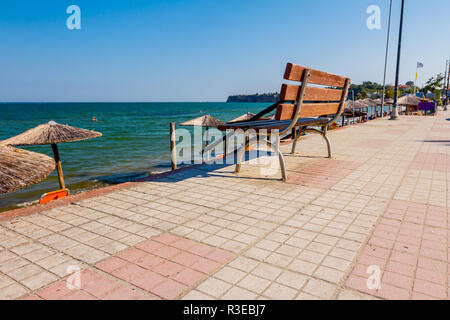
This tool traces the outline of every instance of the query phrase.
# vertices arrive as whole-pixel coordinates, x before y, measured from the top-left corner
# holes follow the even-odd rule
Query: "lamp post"
[[[446,65],[444,71],[444,78],[441,93],[441,99],[443,106],[445,112],[446,110],[446,95],[447,83],[447,79],[448,65],[450,60],[446,60]],[[445,96],[445,100],[444,98]]]
[[[354,125],[355,123],[355,115],[354,100],[354,90],[352,90],[352,101],[353,105],[352,109],[353,113],[353,118],[352,120]]]
[[[397,107],[398,97],[399,73],[400,69],[401,49],[402,32],[403,28],[404,5],[405,0],[402,0],[401,7],[401,15],[400,19],[399,36],[398,46],[397,59],[396,76],[395,78],[394,101],[393,103],[391,116],[390,120],[394,120],[398,119],[398,111]]]
[[[381,116],[383,116],[384,103],[385,97],[385,92],[386,74],[387,66],[389,47],[390,32],[391,20],[392,4],[392,0],[390,0],[389,18],[388,22],[387,41],[386,46],[385,63],[384,70],[383,87],[381,101]]]
[[[447,79],[446,94],[446,98],[444,107],[444,111],[447,111],[447,106],[449,102],[449,90],[450,74],[450,60],[448,60],[447,75]]]

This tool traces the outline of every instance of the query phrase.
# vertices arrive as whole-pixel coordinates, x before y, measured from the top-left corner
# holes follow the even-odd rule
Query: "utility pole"
[[[444,79],[442,88],[441,93],[441,98],[443,105],[444,111],[446,111],[446,99],[443,98],[446,97],[447,79],[447,73],[449,68],[448,65],[450,60],[446,60],[446,66],[444,72]]]
[[[444,91],[446,92],[445,97],[445,102],[444,111],[447,111],[448,99],[448,89],[450,81],[450,60],[448,60],[447,75],[447,89]]]
[[[386,46],[385,63],[384,70],[383,87],[381,101],[381,116],[383,116],[384,103],[385,99],[385,90],[386,78],[386,74],[388,58],[389,47],[390,33],[391,20],[392,6],[392,0],[390,0],[389,18],[388,23],[387,39]]]
[[[397,107],[398,97],[399,75],[400,68],[401,54],[401,48],[402,34],[403,26],[404,6],[405,0],[402,0],[401,7],[401,15],[400,19],[399,36],[398,46],[397,59],[397,64],[396,71],[395,84],[394,99],[391,116],[390,120],[394,120],[398,119],[398,111]]]

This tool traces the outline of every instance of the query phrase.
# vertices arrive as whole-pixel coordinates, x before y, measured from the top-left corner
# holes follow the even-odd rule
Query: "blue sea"
[[[270,104],[263,103],[1,103],[0,108],[0,141],[21,133],[40,124],[53,120],[59,123],[101,132],[103,136],[95,139],[59,144],[59,148],[66,185],[73,193],[127,181],[151,173],[166,171],[170,169],[169,122],[178,123],[207,114],[224,121],[228,121],[248,112],[256,113]],[[55,170],[46,180],[22,190],[0,196],[0,212],[36,202],[43,193],[59,189]],[[53,156],[50,145],[23,147],[23,148]],[[93,116],[97,118],[97,122],[92,121]]]

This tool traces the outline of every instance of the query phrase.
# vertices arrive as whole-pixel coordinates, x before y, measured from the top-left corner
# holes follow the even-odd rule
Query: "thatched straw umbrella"
[[[46,124],[43,124],[36,127],[14,137],[8,139],[1,142],[2,144],[19,146],[36,145],[44,145],[51,144],[57,168],[59,182],[61,189],[65,189],[62,167],[57,146],[58,143],[62,143],[82,140],[94,138],[102,136],[101,133],[89,130],[73,127],[66,125],[59,124],[53,121],[51,121]]]
[[[248,113],[242,115],[234,119],[227,122],[228,123],[234,123],[248,121],[252,119],[256,114],[248,112]],[[262,117],[258,119],[260,120],[269,120],[274,118],[275,117],[265,116],[267,117]]]
[[[206,146],[210,145],[209,144],[209,134],[208,129],[211,127],[216,128],[220,125],[226,124],[220,120],[215,118],[210,115],[205,115],[200,117],[180,123],[178,124],[181,126],[196,126],[205,127],[205,134]],[[207,156],[208,158],[208,153]]]
[[[183,126],[193,126],[212,127],[217,127],[224,124],[225,123],[220,120],[215,118],[210,115],[205,115],[194,119],[183,122],[178,125]]]
[[[54,170],[55,166],[54,160],[46,155],[21,149],[17,149],[10,146],[0,145],[0,194],[12,192],[26,187],[32,184],[39,182],[44,179]]]
[[[350,118],[361,117],[366,115],[366,113],[360,111],[368,106],[360,100],[355,101],[349,100],[347,100],[345,105],[345,109],[343,115],[343,119],[342,124],[344,124],[344,117]]]
[[[211,127],[215,128],[221,125],[226,124],[220,120],[215,118],[210,115],[205,115],[200,117],[180,123],[179,125],[182,126],[197,126],[206,127],[206,145],[208,145],[209,141],[208,133],[208,129]]]
[[[232,120],[228,121],[228,123],[233,123],[247,121],[251,120],[256,114],[248,112],[248,113],[242,115]]]
[[[418,106],[420,102],[427,101],[426,99],[422,99],[416,96],[412,95],[408,95],[406,96],[400,97],[397,104],[403,106]]]
[[[429,101],[426,99],[422,99],[414,95],[408,95],[406,96],[400,97],[397,104],[400,106],[405,106],[407,110],[406,111],[407,114],[412,107],[418,107],[419,103],[425,101]]]

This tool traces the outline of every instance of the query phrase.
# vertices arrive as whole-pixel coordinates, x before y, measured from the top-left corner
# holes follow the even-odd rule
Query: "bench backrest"
[[[350,84],[350,79],[345,77],[332,74],[300,66],[288,62],[284,76],[284,80],[299,82],[302,84],[283,84],[280,93],[280,105],[278,105],[275,117],[276,120],[293,120],[297,121],[297,118],[316,117],[328,115],[334,115],[332,122],[339,117],[344,109],[345,102]],[[309,86],[309,84],[325,86],[323,87]]]

